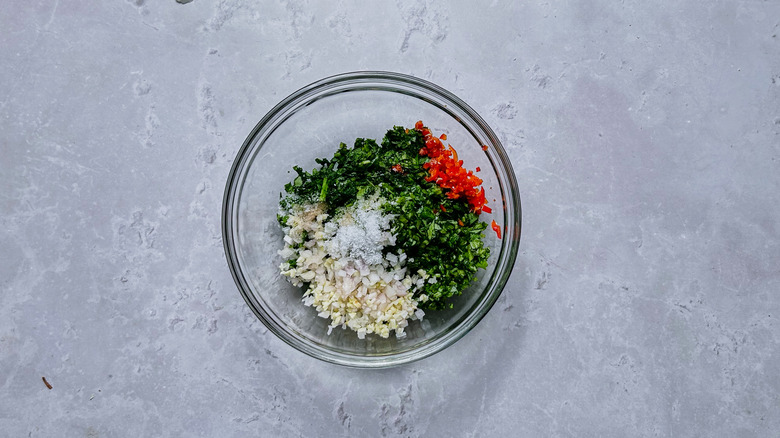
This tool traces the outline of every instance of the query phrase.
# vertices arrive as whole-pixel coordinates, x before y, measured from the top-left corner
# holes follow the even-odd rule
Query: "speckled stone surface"
[[[33,0],[7,3],[0,15],[0,437],[216,436],[601,437],[697,436],[770,437],[780,431],[780,19],[780,3],[773,1],[726,1],[430,2],[169,0]],[[234,155],[254,124],[279,100],[301,86],[328,75],[359,69],[393,70],[428,79],[456,93],[483,115],[505,143],[520,185],[524,211],[521,251],[507,289],[487,317],[466,337],[440,354],[408,366],[378,371],[352,370],[310,359],[274,337],[251,313],[236,290],[224,258],[219,224],[223,187]]]

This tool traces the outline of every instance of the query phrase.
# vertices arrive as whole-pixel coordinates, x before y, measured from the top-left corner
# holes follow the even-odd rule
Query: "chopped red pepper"
[[[488,150],[488,146],[487,145],[483,145],[482,148],[483,151],[487,151]]]
[[[403,173],[403,168],[400,164],[396,164],[391,167],[392,172],[393,171],[399,173]]]
[[[495,231],[496,234],[498,239],[501,239],[501,229],[495,221],[496,220],[492,220],[491,224],[491,228]]]
[[[448,190],[446,196],[450,199],[457,199],[464,196],[474,212],[478,214],[483,211],[490,212],[485,196],[484,188],[480,186],[483,181],[471,172],[463,168],[463,161],[458,159],[457,151],[450,145],[446,149],[441,141],[446,139],[446,135],[442,135],[441,139],[433,136],[429,129],[424,126],[421,120],[415,124],[415,128],[423,134],[426,145],[418,151],[420,155],[429,157],[429,161],[422,166],[430,173],[425,179],[431,182],[435,182],[441,187]]]
[[[481,170],[479,166],[475,168],[476,172],[480,172]]]
[[[439,138],[442,140],[446,141],[447,139],[447,135],[444,133],[442,133]]]
[[[445,207],[442,205],[440,205],[440,210],[441,208],[442,212],[446,212],[447,211]]]
[[[464,226],[465,225],[463,221],[459,219],[458,218],[458,223],[460,226]]]

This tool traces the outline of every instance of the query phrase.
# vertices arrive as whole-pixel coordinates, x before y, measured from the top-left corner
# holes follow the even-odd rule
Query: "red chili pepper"
[[[491,224],[491,228],[495,231],[496,234],[498,239],[501,239],[501,229],[495,221],[496,220],[492,220]]]
[[[448,138],[444,134],[439,138],[433,136],[428,128],[424,127],[422,121],[418,121],[414,127],[424,135],[425,146],[419,150],[419,155],[429,157],[429,161],[422,166],[430,173],[425,179],[430,182],[435,182],[441,187],[448,190],[446,196],[450,199],[457,199],[461,196],[465,197],[470,206],[472,211],[478,214],[482,211],[490,212],[486,205],[484,188],[480,187],[483,181],[471,172],[463,168],[463,160],[459,160],[456,150],[450,144],[446,149],[441,140]]]

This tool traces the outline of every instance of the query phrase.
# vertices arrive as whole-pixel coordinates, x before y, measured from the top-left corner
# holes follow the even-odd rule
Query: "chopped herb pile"
[[[464,169],[453,148],[444,149],[439,139],[433,136],[419,121],[414,130],[396,126],[388,131],[380,144],[371,139],[357,138],[352,148],[342,143],[332,158],[316,160],[320,167],[307,171],[297,166],[293,167],[298,176],[285,186],[286,195],[280,200],[281,212],[290,212],[300,205],[324,204],[328,212],[351,206],[363,199],[380,199],[382,212],[392,217],[390,232],[395,236],[395,245],[383,248],[385,254],[403,251],[408,258],[406,266],[410,272],[421,271],[436,281],[428,281],[414,294],[428,297],[419,303],[420,308],[434,310],[453,306],[447,299],[461,293],[473,281],[478,268],[486,268],[489,250],[482,241],[487,224],[479,220],[479,212],[491,212],[485,204],[484,189],[478,186],[483,182],[471,172]],[[283,213],[278,218],[282,227],[287,226],[287,216]],[[295,268],[295,258],[288,261],[290,268]]]

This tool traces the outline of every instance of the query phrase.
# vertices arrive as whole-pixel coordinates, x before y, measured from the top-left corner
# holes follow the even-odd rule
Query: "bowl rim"
[[[223,199],[221,222],[223,247],[228,265],[235,283],[246,303],[261,322],[280,339],[297,350],[323,361],[355,368],[387,368],[423,359],[443,350],[463,337],[480,322],[496,302],[508,280],[517,257],[522,225],[522,208],[516,177],[510,161],[498,137],[480,115],[464,101],[449,91],[429,81],[405,74],[386,71],[352,71],[325,77],[298,89],[283,99],[264,115],[250,132],[237,152],[227,178]],[[450,102],[460,111],[466,114],[486,138],[493,153],[487,156],[493,166],[504,170],[507,187],[498,179],[504,195],[512,198],[512,209],[503,201],[504,227],[501,249],[493,275],[482,294],[489,288],[486,298],[476,302],[470,312],[462,316],[451,332],[408,351],[371,356],[353,355],[311,345],[307,340],[290,336],[279,325],[253,298],[247,282],[243,277],[233,236],[233,213],[239,198],[237,190],[244,167],[250,157],[254,141],[264,128],[272,127],[270,134],[286,119],[278,120],[286,111],[326,90],[343,86],[353,86],[373,82],[382,84],[411,87],[414,91],[427,93]],[[434,103],[420,94],[375,86],[369,88],[411,95],[429,103]],[[469,131],[474,129],[461,121],[461,125]],[[456,117],[440,105],[433,104]],[[492,163],[495,158],[500,164]]]

